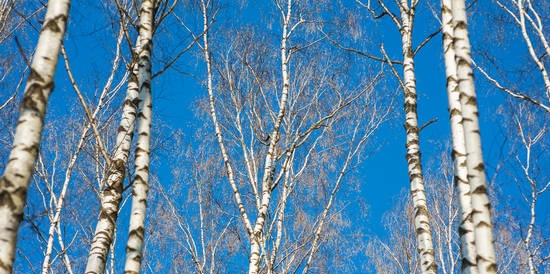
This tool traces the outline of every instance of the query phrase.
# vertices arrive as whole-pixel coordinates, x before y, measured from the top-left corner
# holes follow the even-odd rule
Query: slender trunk
[[[145,217],[147,201],[147,194],[149,190],[149,168],[150,140],[152,113],[152,100],[150,83],[151,81],[151,63],[147,62],[148,66],[145,71],[144,78],[144,83],[149,83],[140,90],[139,98],[140,102],[138,117],[137,131],[138,135],[137,140],[137,146],[135,154],[135,174],[133,182],[132,210],[131,210],[129,234],[126,251],[125,273],[139,273],[141,266],[145,226]],[[150,52],[148,58],[150,61]]]
[[[232,167],[229,156],[226,149],[217,116],[215,106],[215,101],[213,87],[213,81],[212,66],[209,48],[208,24],[209,22],[207,15],[207,6],[204,0],[201,3],[201,10],[203,17],[203,41],[204,43],[203,48],[207,70],[207,88],[209,96],[209,102],[210,112],[213,122],[215,130],[215,133],[226,170],[227,175],[234,194],[234,197],[236,202],[245,227],[245,228],[250,236],[252,233],[252,226],[241,198]]]
[[[81,151],[85,145],[86,136],[91,128],[91,124],[87,124],[81,134],[80,140],[74,153],[70,160],[65,173],[65,179],[63,183],[62,189],[58,199],[55,203],[55,212],[51,219],[51,221],[48,233],[48,237],[47,246],[42,268],[42,274],[48,274],[51,266],[50,259],[52,254],[55,234],[57,227],[59,224],[61,213],[71,177],[72,170]],[[72,272],[72,270],[68,269],[68,272]],[[53,196],[53,189],[52,194]]]
[[[517,0],[516,4],[518,8],[519,12],[519,24],[521,29],[521,33],[525,41],[530,55],[533,60],[541,73],[545,86],[546,95],[549,101],[550,99],[550,79],[545,65],[543,61],[538,55],[536,51],[527,29],[527,25],[525,20],[528,15],[523,4],[524,0]],[[540,25],[538,29],[539,31],[537,35],[544,45],[546,49],[546,54],[550,53],[550,49],[544,35],[542,31],[542,27]]]
[[[54,87],[53,79],[63,38],[66,28],[70,3],[70,0],[49,0],[46,15],[36,48],[25,90],[25,94],[21,103],[19,117],[13,144],[3,175],[0,179],[0,273],[11,273],[12,271],[19,226],[23,216],[28,186],[39,149],[44,117],[46,112],[47,101]]]
[[[443,37],[444,57],[446,68],[447,91],[449,107],[452,142],[452,150],[454,181],[459,201],[461,211],[459,229],[461,252],[462,273],[468,274],[470,273],[474,274],[478,272],[476,262],[475,239],[474,228],[472,220],[472,210],[470,188],[466,163],[466,151],[462,121],[462,108],[460,104],[460,94],[458,87],[455,57],[455,53],[453,40],[454,34],[452,23],[451,4],[451,0],[442,0],[442,27]]]
[[[531,164],[532,158],[531,156],[532,152],[532,148],[541,138],[546,130],[543,127],[532,139],[532,135],[525,133],[524,128],[518,116],[515,117],[515,123],[518,129],[518,132],[525,150],[525,158],[523,162],[518,157],[517,159],[518,163],[522,170],[526,180],[529,185],[531,191],[529,203],[530,214],[530,218],[526,233],[523,237],[523,241],[528,257],[529,274],[535,274],[538,272],[535,261],[535,255],[537,252],[538,246],[533,251],[533,245],[532,238],[534,233],[536,220],[536,207],[539,194],[543,194],[550,185],[550,180],[540,191],[537,186],[537,181],[533,178],[531,173],[532,168]],[[525,109],[521,108],[517,111],[520,112],[525,111]]]
[[[143,0],[139,14],[140,19],[138,40],[136,44],[135,54],[136,58],[132,66],[132,72],[128,84],[126,99],[124,104],[123,113],[116,141],[116,148],[112,157],[104,189],[101,194],[101,209],[89,255],[85,273],[103,273],[104,271],[107,257],[112,240],[118,214],[118,210],[122,197],[123,184],[125,173],[125,169],[134,132],[134,124],[136,119],[138,103],[140,104],[138,96],[145,89],[150,89],[151,61],[154,8],[152,0]]]
[[[113,62],[113,69],[111,70],[111,74],[101,94],[96,108],[92,114],[89,115],[86,104],[74,80],[68,60],[63,48],[61,48],[65,61],[65,66],[74,88],[86,112],[88,120],[88,123],[82,132],[79,143],[67,167],[61,193],[60,192],[59,198],[55,204],[55,214],[51,221],[48,235],[48,239],[42,271],[43,274],[48,273],[51,266],[50,261],[53,249],[54,238],[54,234],[59,224],[61,216],[61,213],[71,177],[72,170],[81,151],[84,147],[86,137],[90,129],[95,128],[94,131],[97,143],[97,149],[100,150],[106,161],[110,161],[106,156],[105,148],[101,141],[101,138],[95,124],[95,120],[100,110],[104,107],[104,103],[109,89],[114,78],[114,73],[118,67],[120,59],[120,43],[122,39],[122,31],[121,31],[117,40],[117,45],[116,56]],[[71,269],[67,267],[67,272],[72,273]]]
[[[473,73],[471,65],[470,46],[467,27],[465,4],[465,0],[452,0],[452,11],[454,31],[454,47],[456,54],[458,85],[462,110],[464,133],[464,137],[466,146],[468,177],[470,181],[470,187],[472,206],[472,214],[475,230],[475,241],[477,257],[477,264],[479,273],[497,273],[496,261],[493,240],[492,225],[489,198],[487,192],[487,185],[483,161],[479,128],[478,115],[478,111],[475,88],[473,80]]]
[[[262,195],[261,202],[253,232],[251,236],[251,245],[249,263],[249,274],[255,274],[259,273],[261,256],[260,251],[261,242],[263,238],[263,232],[265,220],[267,214],[272,192],[271,186],[275,175],[276,162],[275,161],[275,147],[279,139],[279,131],[283,118],[285,114],[290,85],[290,78],[288,70],[289,53],[287,47],[287,41],[291,32],[289,28],[292,11],[293,1],[288,0],[287,5],[287,12],[284,17],[283,28],[281,43],[281,66],[283,81],[283,87],[281,97],[279,103],[279,111],[274,126],[273,130],[270,136],[270,141],[264,167],[264,175],[262,181]]]
[[[400,9],[401,11],[402,25],[400,30],[402,38],[404,85],[403,87],[405,100],[404,107],[406,118],[404,126],[406,131],[406,146],[407,152],[406,157],[408,164],[408,170],[411,187],[411,192],[414,210],[414,224],[415,228],[418,252],[420,256],[421,266],[422,273],[437,273],[437,266],[435,260],[434,251],[431,232],[421,163],[421,156],[419,142],[419,132],[417,110],[416,77],[415,78],[414,55],[412,49],[412,28],[414,20],[414,5],[409,9],[407,1],[402,0]]]

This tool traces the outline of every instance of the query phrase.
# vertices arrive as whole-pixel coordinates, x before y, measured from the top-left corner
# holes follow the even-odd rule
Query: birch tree
[[[40,141],[47,101],[53,89],[53,79],[60,48],[65,31],[70,1],[50,1],[48,7],[42,30],[36,47],[36,51],[31,65],[31,69],[20,110],[18,123],[12,149],[0,183],[0,194],[1,198],[0,209],[0,216],[2,216],[0,223],[0,271],[7,274],[12,271],[17,235],[22,217],[29,182],[40,145]]]
[[[460,241],[457,236],[460,216],[458,206],[455,199],[459,197],[454,184],[453,173],[454,163],[448,153],[443,152],[440,156],[429,162],[425,171],[427,186],[427,201],[431,211],[431,222],[433,230],[435,251],[434,258],[437,262],[439,272],[444,273],[459,273],[465,270],[460,267]],[[414,210],[410,197],[404,197],[404,190],[395,199],[393,208],[383,214],[383,224],[389,233],[388,237],[372,236],[366,253],[371,265],[375,268],[377,273],[422,273],[419,256],[414,250],[416,245],[415,241]]]
[[[549,183],[548,172],[542,167],[548,159],[547,147],[548,131],[548,117],[544,111],[526,102],[518,103],[513,101],[502,115],[509,117],[512,126],[508,130],[510,140],[506,148],[510,150],[509,156],[504,160],[501,179],[504,183],[503,188],[504,195],[511,193],[508,203],[510,208],[506,214],[505,218],[500,217],[498,220],[504,219],[509,226],[513,223],[509,237],[508,249],[513,252],[508,253],[500,246],[508,244],[500,240],[500,226],[496,238],[500,250],[497,253],[497,260],[499,264],[499,271],[509,271],[527,273],[543,273],[548,270],[549,265],[550,251],[548,243],[549,231],[545,225],[548,219],[548,214],[541,209],[541,205],[547,202],[545,194],[548,189]]]
[[[368,99],[377,80],[361,82],[349,88],[341,84],[350,80],[340,73],[343,62],[323,69],[325,49],[321,46],[322,36],[318,33],[301,37],[296,34],[311,27],[307,25],[316,23],[306,5],[298,1],[276,2],[281,17],[280,54],[274,55],[269,36],[245,32],[230,35],[228,50],[222,52],[214,51],[221,62],[214,62],[212,47],[219,44],[211,42],[210,20],[204,15],[213,13],[206,3],[202,1],[204,31],[202,48],[207,70],[207,78],[204,84],[208,92],[208,110],[233,197],[239,216],[243,236],[248,240],[249,256],[249,273],[280,271],[284,273],[299,271],[306,273],[322,266],[317,259],[320,247],[326,239],[324,234],[334,217],[331,213],[338,191],[346,181],[345,176],[353,169],[365,143],[387,113],[380,110],[374,99]],[[296,208],[293,204],[295,224],[301,232],[292,239],[286,227],[293,223],[287,215],[299,189],[316,189],[328,197],[321,202],[320,215],[309,217],[305,206]],[[317,167],[315,159],[325,164],[331,157],[329,151],[344,158],[345,164],[336,171],[323,171],[323,176],[319,180],[324,190],[318,189],[312,172]],[[341,132],[354,132],[353,136],[343,135],[340,140],[345,144],[351,143],[350,147],[340,147],[339,142],[331,143],[329,136],[337,135],[336,131]],[[363,117],[357,122],[351,122],[349,131],[340,128],[353,117]],[[276,71],[273,67],[272,58],[278,59],[281,65]],[[362,105],[362,112],[354,113]],[[259,41],[255,44],[249,44],[250,40]],[[339,60],[331,55],[331,60]],[[247,31],[255,29],[248,26]],[[312,177],[304,178],[305,174]]]
[[[119,206],[122,198],[123,183],[130,147],[134,133],[134,126],[140,102],[139,93],[146,102],[142,106],[150,109],[150,102],[147,102],[148,95],[143,93],[150,93],[151,77],[151,59],[155,9],[154,1],[142,1],[140,9],[139,33],[137,38],[136,47],[133,51],[135,57],[131,66],[131,72],[118,134],[114,151],[110,161],[108,172],[101,195],[101,206],[99,218],[96,226],[94,238],[91,246],[85,273],[103,273],[116,224]],[[145,172],[147,163],[141,161],[140,166]],[[147,158],[148,148],[141,155]],[[146,129],[140,128],[140,134]],[[143,142],[148,142],[148,138],[144,138]],[[142,122],[146,128],[147,122]]]
[[[457,190],[458,199],[461,211],[459,231],[461,249],[462,267],[463,273],[477,273],[474,227],[472,221],[472,208],[470,188],[468,177],[468,171],[466,165],[466,150],[465,146],[462,110],[460,102],[460,94],[458,87],[457,68],[455,58],[453,19],[451,1],[447,0],[441,0],[441,12],[443,43],[446,76],[447,82],[447,93],[450,117],[452,146],[454,182]]]
[[[415,215],[414,222],[416,234],[417,245],[417,249],[420,255],[422,273],[437,273],[437,266],[434,256],[434,251],[428,206],[426,200],[425,185],[422,171],[419,134],[420,130],[418,119],[416,81],[414,58],[416,52],[423,46],[424,42],[417,48],[413,48],[413,29],[416,10],[419,1],[415,0],[410,1],[404,0],[395,2],[399,10],[399,16],[391,11],[384,1],[378,1],[383,11],[382,15],[378,15],[371,9],[370,2],[366,5],[359,1],[357,1],[368,9],[376,19],[387,14],[398,29],[401,37],[401,45],[403,61],[403,77],[401,78],[389,57],[383,46],[381,49],[384,56],[382,60],[388,63],[393,73],[397,78],[404,93],[404,101],[405,121],[404,125],[406,132],[406,157],[408,165],[408,170]]]
[[[488,32],[497,33],[495,38],[492,33],[489,39],[496,39],[497,43],[512,44],[520,48],[514,53],[523,60],[513,64],[505,63],[503,59],[497,57],[502,53],[489,48],[485,49],[486,53],[477,59],[477,63],[473,63],[483,77],[497,89],[514,98],[525,101],[550,113],[550,97],[549,93],[550,81],[548,73],[548,64],[546,56],[550,54],[548,35],[546,31],[550,18],[540,11],[547,10],[550,4],[546,1],[516,0],[500,0],[487,7],[489,14],[492,18],[501,18],[488,28]],[[505,29],[507,35],[501,35],[494,30]],[[533,70],[532,73],[523,73],[527,70]],[[487,60],[491,62],[480,63]]]
[[[466,162],[470,187],[472,207],[472,216],[475,232],[476,260],[479,273],[496,273],[496,261],[493,240],[492,224],[490,208],[490,204],[483,160],[481,149],[481,141],[478,118],[478,112],[471,60],[470,49],[466,17],[466,9],[464,1],[458,0],[453,0],[451,7],[453,22],[455,58],[458,83],[458,88],[460,92],[460,98],[464,136],[467,157]]]
[[[526,111],[520,106],[518,113],[514,118],[515,122],[524,152],[524,158],[522,159],[516,155],[516,160],[523,173],[523,181],[527,182],[529,191],[521,193],[529,209],[529,216],[526,228],[523,228],[523,241],[528,257],[529,274],[538,273],[549,258],[548,250],[546,247],[549,235],[536,237],[537,231],[537,221],[536,208],[541,195],[545,193],[550,186],[550,178],[537,172],[539,162],[544,162],[544,159],[535,159],[544,155],[538,156],[536,152],[546,148],[540,143],[549,138],[547,135],[548,129],[545,123],[541,127],[535,126],[535,130],[532,128],[535,117],[528,111]]]
[[[151,52],[146,55],[139,57],[143,59],[149,58],[149,62],[144,64],[146,66],[145,70],[144,81],[140,90],[139,101],[140,102],[137,123],[137,134],[138,132],[137,146],[135,154],[135,173],[133,183],[134,189],[132,193],[132,207],[130,221],[129,237],[127,243],[125,273],[139,273],[143,256],[143,246],[145,219],[145,215],[147,200],[147,195],[149,188],[149,170],[150,138],[152,115],[152,102],[150,82],[151,80],[151,68],[150,57]],[[153,43],[149,40],[149,44]]]

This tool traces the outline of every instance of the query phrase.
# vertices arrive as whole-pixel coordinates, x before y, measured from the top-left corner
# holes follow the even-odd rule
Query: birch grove
[[[404,273],[546,273],[550,271],[549,182],[549,65],[548,34],[550,0],[513,0],[477,1],[447,0],[344,1],[320,0],[228,1],[224,0],[75,2],[64,1],[40,2],[1,0],[0,7],[0,169],[4,172],[0,180],[0,273]]]

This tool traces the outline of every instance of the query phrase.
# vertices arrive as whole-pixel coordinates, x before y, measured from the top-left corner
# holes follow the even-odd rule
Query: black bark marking
[[[135,177],[134,181],[138,181],[143,183],[144,181],[144,179],[139,175],[135,175]]]
[[[487,192],[487,187],[483,185],[481,185],[477,187],[471,192],[474,194],[486,194]]]
[[[135,73],[131,73],[130,76],[129,80],[128,81],[130,82],[137,83],[138,81],[137,75]]]
[[[420,216],[428,216],[428,213],[426,208],[424,207],[419,207],[415,213],[415,218],[418,218]]]
[[[144,88],[150,89],[151,87],[151,85],[149,81],[144,81],[142,84],[141,88],[143,89]]]
[[[415,103],[413,103],[406,101],[404,105],[405,112],[408,113],[414,112],[415,114],[417,111],[417,104]],[[415,99],[414,97],[413,99]]]
[[[63,24],[64,26],[67,20],[67,16],[62,14],[47,20],[44,24],[43,30],[47,30],[46,29],[56,33],[61,32],[61,29],[58,24]]]
[[[137,147],[135,151],[136,154],[145,153],[149,154],[147,153],[149,152],[140,147]]]
[[[492,225],[484,221],[482,221],[478,223],[476,227],[477,228],[485,227],[486,228],[490,228],[491,226]]]
[[[432,271],[433,273],[437,273],[437,267],[435,263],[436,262],[431,262],[427,269],[428,271]],[[431,255],[431,252],[430,253]]]
[[[461,268],[464,273],[464,271],[468,266],[468,268],[473,267],[477,266],[476,265],[476,264],[471,262],[467,259],[466,258],[462,258],[461,263],[462,261]]]
[[[422,233],[426,233],[429,232],[425,229],[421,227],[416,229],[416,234],[419,235],[424,234]]]
[[[458,23],[457,21],[454,29],[457,30],[455,29],[459,29],[463,30],[467,28],[467,25],[465,21],[458,21]],[[457,40],[459,39],[457,38],[456,38]]]
[[[455,108],[453,108],[449,111],[450,113],[450,117],[453,117],[457,115],[461,115],[461,111]]]
[[[16,207],[11,194],[7,190],[6,192],[5,190],[0,192],[0,207],[6,207],[10,209],[12,211],[14,211]]]
[[[468,105],[476,106],[477,105],[477,101],[475,96],[469,96],[466,102],[467,106]]]
[[[28,80],[30,81],[43,82],[44,82],[44,80],[37,71],[32,68],[31,69]]]
[[[463,226],[459,226],[459,235],[462,236],[470,232],[472,232],[472,230],[464,228]]]
[[[487,268],[487,271],[492,273],[496,273],[497,271],[497,267],[495,263],[491,263]]]
[[[36,145],[27,146],[29,147],[22,148],[22,150],[33,155],[37,154],[38,150],[39,150],[39,146],[35,144]]]
[[[5,188],[10,188],[14,186],[14,184],[9,180],[5,177],[2,177],[0,180],[0,187]]]
[[[30,109],[37,112],[41,113],[41,119],[42,117],[43,107],[46,103],[46,98],[45,94],[49,93],[49,91],[53,90],[54,83],[50,82],[45,84],[41,84],[38,82],[34,82],[28,86],[27,90],[21,103],[21,109]]]
[[[137,228],[130,231],[129,236],[131,238],[133,236],[137,237],[142,240],[143,240],[144,236],[144,228],[141,226]]]
[[[14,266],[8,262],[3,262],[1,259],[0,261],[0,267],[1,269],[5,269],[6,271],[4,272],[9,273],[13,272],[12,271],[12,267]]]
[[[481,163],[477,165],[474,169],[480,172],[483,172],[484,170],[484,165],[485,164]]]

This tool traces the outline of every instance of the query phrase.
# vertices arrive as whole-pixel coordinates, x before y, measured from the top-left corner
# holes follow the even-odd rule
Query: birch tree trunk
[[[475,242],[477,258],[477,265],[479,273],[496,273],[497,269],[493,240],[492,225],[490,207],[482,153],[478,117],[478,112],[475,88],[473,80],[473,73],[471,64],[470,45],[468,34],[467,25],[465,4],[465,0],[452,0],[452,11],[454,31],[454,47],[456,54],[457,75],[458,79],[458,86],[462,111],[465,144],[466,148],[468,176],[469,179],[472,205],[472,214],[475,231]]]
[[[419,133],[417,107],[416,80],[414,62],[414,55],[412,47],[412,30],[415,14],[415,9],[418,1],[413,1],[410,6],[407,0],[402,0],[399,7],[401,14],[401,26],[400,31],[402,39],[403,65],[403,86],[405,103],[404,107],[406,119],[404,126],[406,131],[406,146],[407,152],[406,157],[408,164],[408,170],[411,187],[411,192],[414,209],[414,222],[416,234],[417,246],[420,257],[422,273],[437,273],[437,267],[434,255],[434,251],[425,192],[424,182],[421,164],[421,156],[419,142]]]
[[[264,174],[261,187],[262,191],[260,208],[258,210],[258,214],[251,238],[251,242],[249,264],[249,274],[255,274],[259,273],[260,261],[261,259],[260,248],[263,235],[264,224],[268,210],[272,192],[272,184],[274,179],[276,163],[275,162],[275,147],[279,139],[279,130],[285,114],[290,85],[290,78],[288,70],[289,54],[287,47],[287,42],[292,30],[298,25],[290,26],[290,22],[292,13],[293,1],[288,0],[286,12],[283,19],[283,26],[281,44],[281,67],[283,82],[282,92],[279,103],[279,109],[269,141],[269,146],[266,157],[264,167]]]
[[[139,99],[140,103],[139,107],[137,133],[138,133],[137,142],[137,146],[135,154],[135,173],[133,182],[132,205],[130,220],[129,236],[127,243],[126,254],[125,273],[139,273],[143,256],[143,245],[145,226],[145,217],[147,202],[147,195],[149,188],[150,139],[152,115],[152,100],[150,82],[151,84],[151,62],[146,62],[145,72],[143,76],[145,80],[140,91]],[[150,59],[151,51],[147,57]]]
[[[477,273],[474,226],[472,220],[472,209],[470,188],[466,163],[466,151],[462,121],[462,108],[460,102],[460,94],[458,87],[454,45],[453,41],[454,35],[451,8],[451,0],[441,0],[443,44],[445,67],[446,68],[447,90],[450,118],[452,145],[453,171],[455,188],[456,188],[461,212],[459,227],[459,232],[461,252],[462,273]]]
[[[232,166],[224,142],[217,116],[215,106],[215,100],[213,90],[213,83],[212,64],[210,55],[208,35],[208,25],[209,21],[207,15],[207,11],[208,7],[205,1],[201,1],[201,10],[203,17],[203,28],[204,32],[203,37],[203,51],[205,55],[205,60],[207,68],[207,87],[209,95],[209,100],[210,114],[212,118],[215,130],[216,137],[224,163],[229,181],[232,188],[235,200],[249,236],[252,234],[252,226],[240,195],[240,191],[235,180]]]
[[[134,124],[136,119],[138,104],[146,107],[150,104],[140,102],[139,94],[146,92],[150,92],[151,70],[151,58],[154,12],[154,5],[152,0],[144,0],[140,8],[139,15],[139,33],[137,39],[136,47],[134,51],[136,58],[133,63],[131,75],[128,83],[128,87],[118,134],[117,133],[116,147],[112,157],[104,189],[101,194],[101,204],[100,215],[97,224],[89,255],[85,273],[95,273],[99,274],[104,272],[107,257],[112,240],[118,214],[118,209],[122,198],[123,184],[125,173],[125,169],[134,132]]]
[[[22,220],[28,186],[39,149],[44,117],[46,112],[47,101],[54,87],[53,79],[66,26],[70,4],[70,0],[49,0],[45,18],[31,65],[31,71],[26,84],[24,97],[21,103],[18,122],[12,148],[3,175],[0,179],[0,273],[11,273],[12,271],[19,225]]]

